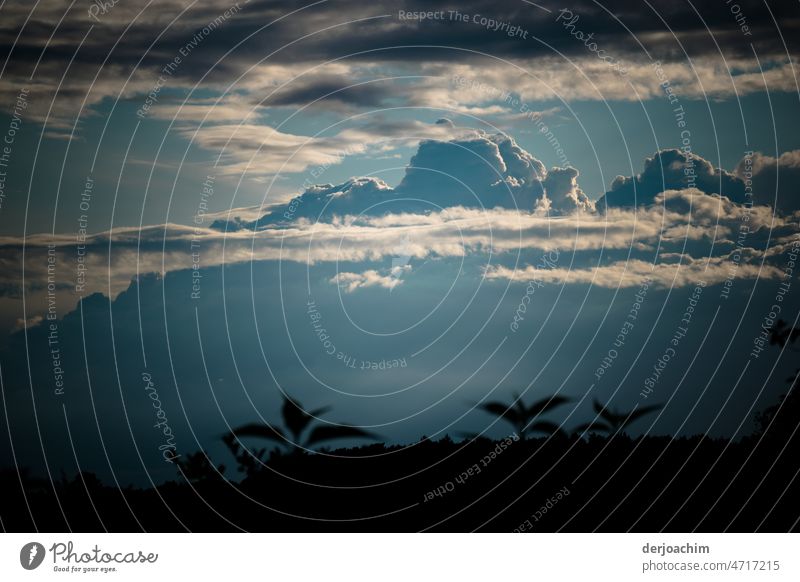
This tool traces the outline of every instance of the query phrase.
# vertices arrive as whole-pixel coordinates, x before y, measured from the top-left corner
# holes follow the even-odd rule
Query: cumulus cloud
[[[353,178],[341,184],[314,185],[283,206],[277,205],[259,220],[248,223],[237,221],[220,222],[217,226],[229,229],[250,228],[305,218],[317,221],[331,221],[337,216],[363,214],[372,215],[410,213],[424,214],[454,207],[493,209],[497,208],[516,209],[525,212],[545,209],[559,214],[594,210],[594,205],[578,185],[578,171],[573,168],[553,168],[548,171],[543,163],[505,134],[487,134],[483,132],[458,130],[462,135],[446,141],[430,139],[421,141],[415,154],[411,159],[401,182],[395,189],[376,177]],[[439,120],[435,126],[453,129],[453,124],[448,120]]]
[[[682,205],[681,213],[688,213],[693,205],[714,206],[718,212],[731,213],[731,204],[756,206],[761,214],[773,200],[776,185],[780,184],[778,211],[789,213],[799,208],[793,193],[800,184],[800,151],[788,152],[777,159],[757,153],[750,158],[750,166],[745,166],[743,161],[733,173],[717,167],[701,156],[678,149],[664,149],[645,159],[643,172],[631,177],[617,176],[604,196],[595,204],[579,186],[579,171],[572,167],[546,169],[544,164],[506,135],[476,131],[448,140],[423,140],[409,163],[404,178],[395,189],[378,178],[355,178],[340,184],[314,185],[283,206],[276,205],[258,221],[219,223],[230,229],[255,227],[303,218],[319,221],[328,221],[349,214],[427,213],[451,207],[516,209],[526,212],[566,214],[661,204]],[[674,192],[687,191],[690,196],[677,196]],[[450,127],[448,122],[434,124]],[[673,192],[671,196],[663,196],[664,192]]]
[[[702,204],[721,197],[724,202],[758,206],[761,213],[768,207],[787,216],[800,210],[800,150],[787,151],[776,158],[759,152],[753,152],[743,157],[732,173],[716,167],[709,161],[698,155],[677,149],[664,149],[646,159],[642,173],[629,177],[617,176],[604,196],[597,202],[597,208],[601,210],[616,207],[630,207],[664,202],[663,192],[670,190],[697,190],[703,194],[711,195],[711,199],[683,199],[687,203]],[[674,195],[671,199],[673,204],[680,202]]]
[[[392,199],[393,188],[378,178],[370,177],[362,177],[349,180],[343,184],[335,185],[329,184],[315,185],[309,188],[299,197],[294,199],[287,205],[276,209],[264,217],[260,224],[266,224],[304,218],[315,221],[330,216],[334,213],[341,215],[353,215],[372,210],[376,212],[387,212],[386,208],[380,207]]]
[[[618,176],[614,179],[608,192],[598,201],[598,208],[615,207],[627,207],[652,204],[659,193],[669,190],[695,188],[707,194],[718,194],[738,203],[745,203],[745,184],[741,178],[720,168],[715,168],[712,163],[691,152],[685,152],[679,149],[663,149],[645,160],[643,171],[632,177]]]
[[[752,180],[753,197],[756,202],[772,206],[778,211],[788,214],[800,210],[800,150],[787,151],[776,158],[756,151],[752,156],[743,158],[739,163],[736,169],[736,173],[743,181]]]
[[[404,192],[428,196],[431,191],[437,191],[437,199],[442,201],[441,206],[451,206],[461,202],[466,206],[483,205],[483,192],[475,191],[476,186],[482,188],[501,181],[506,171],[506,166],[497,146],[492,140],[482,137],[471,139],[445,142],[430,140],[421,142],[417,152],[411,159],[404,178],[397,188]]]
[[[584,211],[595,211],[595,205],[581,189],[578,184],[577,179],[579,172],[574,168],[569,167],[565,168],[554,168],[548,173],[543,185],[546,193],[538,203],[549,211],[568,212],[576,209]]]

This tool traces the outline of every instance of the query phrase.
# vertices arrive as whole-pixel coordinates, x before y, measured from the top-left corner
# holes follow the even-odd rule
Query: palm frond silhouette
[[[267,448],[246,451],[241,445],[240,438],[253,438],[271,441],[277,445],[294,453],[302,452],[327,441],[345,438],[363,438],[378,439],[376,435],[354,426],[342,424],[319,424],[313,426],[315,420],[332,409],[328,406],[308,411],[296,400],[284,394],[281,414],[285,430],[268,423],[249,423],[233,429],[223,436],[223,440],[240,464],[240,470],[250,473],[256,469],[267,453]]]
[[[628,412],[618,411],[614,411],[605,405],[601,404],[598,400],[594,400],[593,407],[599,417],[592,421],[582,424],[575,428],[575,432],[581,433],[596,432],[612,435],[622,432],[630,425],[637,420],[650,413],[662,408],[661,404],[639,407]]]
[[[530,433],[538,433],[550,435],[563,435],[564,431],[556,423],[539,419],[540,416],[570,401],[569,398],[555,395],[538,400],[526,407],[519,394],[513,393],[514,400],[510,405],[497,401],[493,401],[480,404],[476,406],[483,411],[503,419],[511,424],[521,439],[525,439]]]

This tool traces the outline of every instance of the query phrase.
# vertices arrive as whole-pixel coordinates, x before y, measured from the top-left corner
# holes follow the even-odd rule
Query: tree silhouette
[[[755,415],[756,427],[755,433],[758,437],[780,443],[790,442],[796,447],[798,443],[798,437],[797,432],[800,425],[800,395],[795,387],[800,376],[800,369],[796,369],[792,375],[786,378],[789,388],[787,392],[779,396],[777,403],[770,406]],[[800,338],[800,329],[791,327],[783,320],[778,320],[770,331],[770,344],[785,347],[796,352],[798,347],[792,345]]]
[[[318,424],[312,427],[314,419],[330,411],[330,407],[321,407],[308,413],[298,401],[284,394],[281,413],[285,430],[267,423],[252,423],[240,426],[223,436],[223,440],[239,463],[239,469],[249,474],[253,473],[263,462],[267,449],[248,450],[241,446],[240,438],[256,438],[270,441],[296,454],[327,441],[344,438],[366,438],[377,439],[377,436],[354,426],[346,425]]]
[[[184,459],[177,459],[176,463],[185,478],[192,482],[201,482],[221,477],[225,471],[225,465],[220,464],[215,468],[204,451],[199,451],[184,456]]]
[[[575,428],[575,432],[581,433],[594,432],[604,433],[608,435],[614,435],[622,431],[635,421],[650,413],[660,409],[663,405],[653,405],[640,407],[628,412],[613,411],[595,399],[593,407],[599,417],[590,422],[582,424]]]
[[[478,408],[488,413],[503,419],[512,424],[521,439],[527,438],[530,433],[540,433],[552,435],[563,435],[564,433],[556,423],[538,419],[539,416],[569,402],[569,398],[555,395],[538,400],[526,407],[519,394],[514,393],[514,402],[507,404],[495,401],[479,404]]]
[[[789,344],[793,344],[800,336],[800,329],[789,327],[786,321],[779,319],[770,331],[770,344],[783,347]],[[794,351],[798,350],[791,345],[787,346]]]

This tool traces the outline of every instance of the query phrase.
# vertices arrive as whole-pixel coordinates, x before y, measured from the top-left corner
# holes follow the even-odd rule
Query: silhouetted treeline
[[[512,531],[519,528],[535,531],[716,531],[785,531],[798,528],[798,435],[794,433],[778,447],[774,438],[749,437],[735,443],[723,439],[651,437],[571,437],[491,441],[484,439],[455,443],[448,438],[435,442],[425,440],[410,447],[371,445],[319,454],[297,452],[273,453],[264,466],[237,483],[224,479],[210,466],[198,461],[182,481],[169,482],[154,489],[114,489],[85,474],[56,482],[55,492],[48,481],[23,477],[24,496],[15,470],[2,472],[0,514],[6,531],[184,531],[420,531]],[[541,508],[566,488],[570,492],[541,512]]]

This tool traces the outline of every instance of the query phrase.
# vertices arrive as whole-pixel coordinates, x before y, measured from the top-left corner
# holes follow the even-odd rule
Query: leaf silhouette
[[[610,424],[612,428],[618,426],[626,417],[626,415],[621,415],[612,411],[605,405],[601,404],[598,400],[594,400],[593,407],[600,417]]]
[[[298,441],[302,432],[308,425],[313,418],[305,411],[300,403],[287,396],[284,396],[284,403],[282,409],[282,414],[285,425],[294,436]]]
[[[602,405],[597,401],[595,401],[595,410],[600,409],[598,413],[602,419],[606,421],[609,425],[609,433],[615,433],[622,429],[627,424],[626,421],[630,413],[618,412],[611,409],[606,405]]]
[[[631,412],[625,419],[622,423],[621,428],[625,428],[636,420],[652,412],[659,410],[663,405],[651,405],[638,408]]]
[[[518,411],[500,402],[494,401],[495,402],[490,402],[479,405],[479,408],[489,413],[499,417],[504,417],[513,423],[519,422],[520,418]]]
[[[370,438],[377,439],[378,437],[359,428],[347,425],[319,425],[309,432],[308,428],[315,418],[331,410],[328,406],[318,408],[310,412],[306,412],[300,403],[284,393],[281,411],[285,426],[292,438],[288,437],[286,432],[267,423],[252,423],[238,427],[223,435],[222,439],[238,463],[238,470],[250,476],[261,470],[267,450],[263,448],[257,451],[251,451],[240,445],[237,439],[247,437],[266,439],[283,445],[290,450],[292,454],[300,454],[302,450],[324,441],[342,438]],[[304,432],[308,434],[305,439],[301,438]]]
[[[342,438],[366,438],[377,439],[378,437],[368,432],[356,427],[345,425],[322,425],[314,428],[311,432],[305,446],[310,447],[324,441]]]
[[[515,401],[515,411],[517,412],[518,418],[524,418],[527,412],[525,406],[519,393],[515,392],[512,395]]]
[[[569,402],[570,402],[570,398],[555,395],[549,398],[544,398],[531,404],[526,413],[530,416],[537,416]]]
[[[594,421],[582,424],[574,429],[578,432],[603,432],[610,435],[619,433],[635,421],[644,416],[661,408],[663,405],[652,405],[640,407],[628,412],[615,412],[611,410],[605,405],[601,404],[598,400],[594,400],[593,407],[596,413],[600,416],[600,420],[595,419]]]
[[[570,401],[570,399],[562,396],[551,396],[537,401],[526,407],[519,394],[514,392],[514,403],[507,405],[498,401],[493,401],[478,405],[479,409],[505,420],[512,424],[519,434],[520,438],[524,439],[529,432],[537,432],[549,434],[557,434],[562,432],[556,424],[545,421],[539,421],[535,422],[538,416]]]
[[[332,410],[332,406],[324,406],[309,412],[308,415],[312,417],[317,418],[328,412]]]

